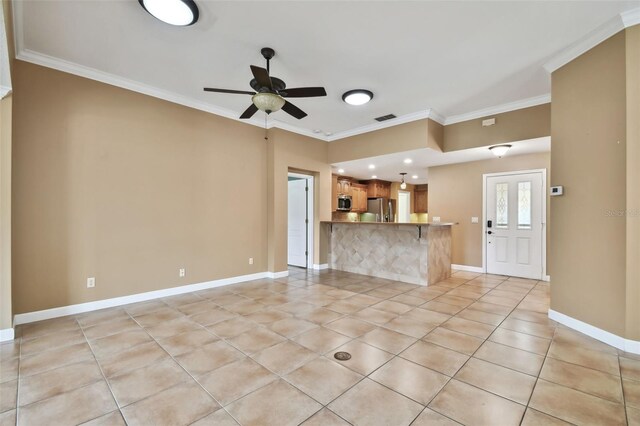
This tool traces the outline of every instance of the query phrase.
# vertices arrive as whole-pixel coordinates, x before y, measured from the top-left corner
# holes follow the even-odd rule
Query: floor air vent
[[[386,115],[375,118],[376,121],[381,122],[396,118],[397,117],[393,114],[390,114]]]

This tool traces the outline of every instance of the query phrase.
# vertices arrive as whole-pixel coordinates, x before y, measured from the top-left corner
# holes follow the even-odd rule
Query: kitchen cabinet
[[[368,197],[371,198],[390,198],[390,186],[391,186],[390,182],[376,180],[368,181],[367,189]]]
[[[332,202],[331,206],[332,210],[330,211],[334,212],[337,211],[337,207],[338,207],[337,203],[338,193],[338,176],[336,175],[332,175]]]
[[[416,185],[414,189],[414,213],[428,213],[428,185]]]
[[[337,194],[340,195],[352,195],[351,182],[350,180],[338,178],[337,181]]]
[[[360,184],[351,184],[352,196],[352,212],[367,212],[367,186]]]

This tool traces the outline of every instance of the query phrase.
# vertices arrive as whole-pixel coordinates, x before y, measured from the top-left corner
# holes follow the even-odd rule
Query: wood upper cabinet
[[[369,198],[390,198],[390,189],[391,185],[390,182],[376,180],[368,181],[367,190]]]
[[[351,211],[356,212],[367,212],[367,185],[357,184],[351,184],[352,196],[352,207]]]
[[[337,194],[340,195],[352,195],[351,182],[350,180],[342,178],[338,178],[337,181]]]
[[[337,210],[338,184],[338,176],[336,175],[332,175],[332,202],[331,200],[332,212],[338,211]]]
[[[414,189],[414,213],[428,213],[428,185],[416,185]]]

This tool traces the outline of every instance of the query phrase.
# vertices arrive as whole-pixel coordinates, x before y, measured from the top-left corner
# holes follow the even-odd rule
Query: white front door
[[[486,177],[486,211],[485,218],[487,273],[535,279],[542,279],[543,267],[543,199],[545,195],[542,172],[496,175]]]
[[[307,179],[288,180],[288,264],[306,268],[307,266]]]

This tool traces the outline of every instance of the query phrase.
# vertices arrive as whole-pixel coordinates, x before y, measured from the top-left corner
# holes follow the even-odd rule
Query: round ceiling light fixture
[[[371,91],[363,89],[356,89],[345,92],[342,96],[342,100],[347,103],[351,105],[357,106],[366,104],[373,98],[373,94]]]
[[[199,19],[199,11],[197,6],[193,0],[138,0],[141,6],[151,15],[160,20],[171,25],[180,26],[188,26],[194,24]]]
[[[497,145],[489,147],[489,149],[495,156],[499,158],[505,155],[507,151],[511,148],[511,145],[507,144],[503,144],[501,145]]]
[[[285,103],[284,99],[276,94],[267,92],[259,92],[252,96],[252,101],[257,108],[262,111],[268,114],[280,110]]]

